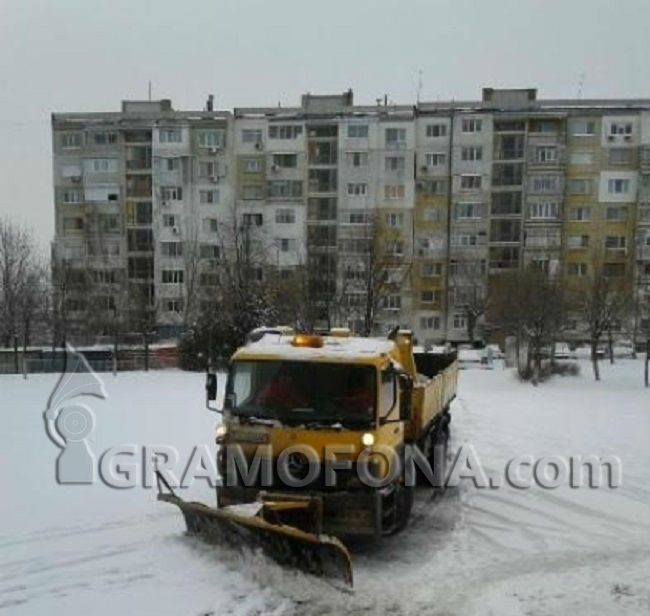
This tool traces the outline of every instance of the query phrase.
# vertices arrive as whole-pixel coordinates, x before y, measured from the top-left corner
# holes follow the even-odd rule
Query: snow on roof
[[[296,347],[291,344],[293,336],[274,334],[266,334],[258,341],[249,343],[236,352],[235,358],[240,359],[262,355],[270,355],[279,359],[325,361],[329,360],[370,359],[382,355],[387,355],[396,348],[393,341],[387,339],[352,337],[342,337],[322,336],[323,346],[319,348],[307,347]]]

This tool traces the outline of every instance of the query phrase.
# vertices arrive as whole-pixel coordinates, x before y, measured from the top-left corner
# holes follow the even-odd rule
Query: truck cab
[[[326,335],[298,334],[279,328],[257,334],[231,357],[223,400],[223,420],[217,428],[218,466],[223,484],[217,488],[218,506],[255,502],[262,495],[274,494],[274,498],[305,496],[311,509],[318,511],[318,531],[335,535],[362,534],[380,535],[395,532],[406,524],[412,500],[412,486],[406,486],[399,467],[406,443],[421,443],[428,449],[434,431],[439,439],[440,425],[448,426],[448,406],[455,389],[454,358],[444,363],[413,357],[411,332],[397,332],[389,339],[350,337],[343,329]],[[216,397],[214,378],[209,393]]]

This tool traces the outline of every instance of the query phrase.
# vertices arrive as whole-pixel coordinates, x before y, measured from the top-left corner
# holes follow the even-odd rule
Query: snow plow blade
[[[281,565],[295,568],[314,575],[342,581],[352,587],[353,579],[350,554],[342,542],[335,537],[303,530],[299,528],[268,519],[273,518],[280,520],[283,513],[308,510],[307,500],[261,500],[254,503],[214,508],[199,502],[188,502],[177,496],[162,477],[158,476],[158,500],[174,504],[182,511],[189,535],[197,536],[209,543],[234,547],[247,546],[254,549],[261,548],[264,554]],[[161,479],[167,490],[162,490]]]

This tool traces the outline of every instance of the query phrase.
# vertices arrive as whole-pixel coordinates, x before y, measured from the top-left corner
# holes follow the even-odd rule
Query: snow
[[[478,489],[468,480],[433,500],[428,490],[419,488],[411,522],[403,533],[377,541],[367,539],[348,542],[355,568],[355,590],[346,593],[324,580],[281,568],[258,554],[208,546],[183,535],[184,521],[175,507],[155,501],[155,488],[112,489],[106,486],[59,486],[53,478],[57,451],[45,434],[41,415],[58,375],[0,376],[0,411],[3,417],[1,460],[3,470],[0,540],[0,613],[15,615],[53,614],[107,616],[122,614],[183,615],[424,614],[493,615],[554,614],[590,615],[647,613],[650,564],[650,450],[650,392],[642,385],[642,360],[602,362],[603,381],[594,384],[588,362],[581,362],[581,376],[556,378],[538,387],[519,382],[510,370],[465,370],[459,376],[459,396],[452,409],[452,448],[471,442],[487,473],[500,472],[511,457],[522,455],[614,454],[622,458],[623,480],[618,489],[529,488]],[[116,445],[172,445],[185,457],[196,444],[212,448],[216,415],[204,409],[203,374],[166,371],[102,375],[109,398],[85,402],[94,409],[97,421],[92,449],[97,453]],[[180,495],[214,504],[214,491],[204,482],[197,482]]]
[[[319,347],[302,346],[298,347],[292,345],[293,336],[267,334],[258,341],[249,343],[235,354],[238,359],[244,359],[261,355],[269,355],[280,359],[295,360],[317,360],[345,361],[358,359],[367,360],[369,356],[386,355],[395,349],[395,342],[384,338],[338,337],[322,336],[323,346]]]

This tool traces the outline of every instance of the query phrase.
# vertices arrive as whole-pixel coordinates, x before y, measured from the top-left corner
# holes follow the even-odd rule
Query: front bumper
[[[376,536],[388,533],[392,530],[392,516],[386,516],[386,504],[392,502],[395,491],[393,484],[378,489],[355,491],[295,491],[296,495],[308,496],[319,501],[319,508],[322,512],[320,523],[322,532],[336,536],[351,535],[372,535]],[[217,489],[217,499],[219,506],[225,506],[256,501],[261,490],[257,487],[223,486]],[[273,492],[266,490],[266,494],[272,497]],[[283,495],[287,494],[287,490],[283,490]]]

